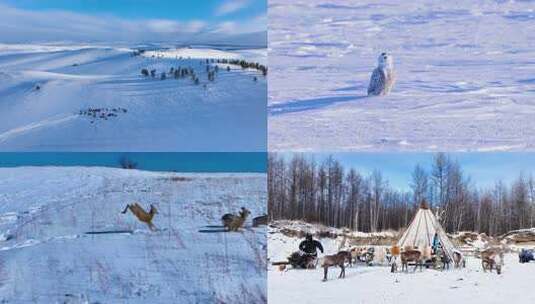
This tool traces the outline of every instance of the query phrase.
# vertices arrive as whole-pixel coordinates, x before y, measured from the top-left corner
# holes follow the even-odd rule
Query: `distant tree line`
[[[414,168],[409,186],[406,191],[392,188],[379,169],[365,175],[352,168],[346,168],[338,161],[331,156],[320,162],[301,154],[295,154],[290,160],[278,154],[270,154],[268,162],[268,204],[270,220],[287,219],[321,223],[333,227],[346,227],[357,231],[374,232],[389,229],[397,230],[407,226],[423,200],[427,203],[438,216],[445,229],[449,232],[454,232],[466,230],[486,233],[490,235],[499,235],[515,229],[535,227],[535,181],[531,175],[526,176],[521,173],[511,185],[507,185],[500,181],[496,181],[494,186],[483,189],[478,188],[463,171],[458,161],[443,153],[434,155],[431,167],[426,169],[419,165]]]
[[[263,77],[267,75],[268,69],[266,66],[261,64],[257,62],[248,62],[244,60],[234,59],[219,59],[215,62],[219,63],[237,65],[241,66],[242,69],[246,69],[248,68],[255,69],[261,72],[262,72]]]

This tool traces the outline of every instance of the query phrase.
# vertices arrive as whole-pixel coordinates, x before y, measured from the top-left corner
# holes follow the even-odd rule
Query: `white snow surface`
[[[326,151],[504,151],[535,150],[535,88],[535,9],[532,1],[458,1],[454,4],[442,1],[378,1],[274,0],[269,2],[269,57],[270,65],[268,97],[269,150]],[[382,51],[393,55],[397,79],[391,95],[384,97],[366,97],[366,91],[371,73],[377,64],[377,57]]]
[[[313,304],[334,303],[385,304],[391,303],[414,304],[437,303],[441,304],[456,303],[492,304],[511,303],[532,303],[535,299],[532,278],[535,271],[535,262],[520,265],[517,254],[506,254],[502,275],[482,271],[480,259],[470,256],[466,257],[468,265],[463,269],[452,269],[445,271],[426,269],[414,272],[411,265],[408,273],[391,273],[389,266],[364,266],[360,264],[346,269],[346,279],[337,279],[340,272],[340,268],[329,268],[328,282],[322,282],[323,270],[320,266],[314,270],[301,270],[291,269],[281,272],[274,266],[269,266],[268,275],[268,304],[295,303]],[[301,239],[288,237],[271,230],[268,234],[268,255],[270,263],[276,261],[284,261],[289,254],[297,249]],[[320,239],[325,249],[325,254],[335,254],[338,250],[339,240],[329,239]],[[320,254],[320,260],[324,254]]]
[[[241,206],[249,207],[254,217],[266,213],[266,179],[264,174],[227,173],[215,174],[192,174],[153,172],[107,168],[65,167],[0,168],[0,302],[5,303],[266,303],[266,227],[252,228],[249,219],[243,231],[227,233],[199,233],[207,225],[220,225],[221,214],[238,211]],[[125,214],[120,213],[126,204],[137,201],[147,209],[152,202],[159,210],[153,221],[159,231],[151,232],[129,212]],[[85,235],[89,231],[103,231],[107,230],[133,230],[132,234]],[[188,180],[172,180],[171,177],[182,177]]]
[[[238,151],[265,151],[267,139],[266,110],[267,81],[260,72],[231,65],[231,72],[226,70],[227,65],[221,65],[214,82],[208,82],[205,59],[236,58],[261,62],[267,61],[266,49],[242,49],[225,51],[207,47],[186,49],[151,46],[150,54],[156,53],[162,56],[131,56],[133,49],[123,46],[64,44],[39,45],[33,44],[0,44],[0,151],[213,151],[217,152]],[[168,74],[166,80],[160,80],[160,74],[178,66],[182,68],[193,67],[201,83],[196,86],[190,77],[177,80]],[[126,109],[117,116],[95,119],[79,113],[90,108],[107,109],[106,113],[113,113],[111,109]],[[157,70],[155,78],[141,76],[142,68]],[[213,71],[216,63],[209,63]],[[180,54],[187,55],[180,61]]]

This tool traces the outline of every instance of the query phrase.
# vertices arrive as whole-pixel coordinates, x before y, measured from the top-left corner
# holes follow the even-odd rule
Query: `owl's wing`
[[[379,95],[384,87],[385,80],[385,76],[380,69],[376,68],[373,72],[370,81],[368,88],[368,95]]]

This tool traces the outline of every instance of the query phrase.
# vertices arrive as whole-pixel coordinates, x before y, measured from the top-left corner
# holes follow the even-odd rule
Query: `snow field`
[[[265,176],[261,174],[194,174],[164,173],[104,168],[21,167],[9,169],[0,169],[0,231],[4,237],[0,242],[0,299],[7,302],[28,303],[40,302],[99,303],[198,303],[203,302],[266,303],[266,246],[265,227],[252,228],[250,218],[243,231],[232,233],[198,233],[206,225],[220,225],[221,214],[238,211],[243,205],[252,211],[251,217],[265,214]],[[151,232],[129,212],[121,215],[126,204],[138,201],[146,209],[153,203],[158,210],[153,222],[159,231]],[[126,231],[133,232],[95,235],[84,234],[91,231]]]
[[[266,78],[258,71],[232,66],[230,71],[226,70],[227,65],[222,65],[213,82],[208,81],[205,59],[214,59],[206,56],[240,58],[253,61],[266,61],[266,52],[261,49],[225,51],[214,49],[156,49],[147,52],[166,54],[166,56],[132,56],[133,49],[121,47],[62,45],[15,45],[1,45],[0,54],[0,151],[221,151],[266,151]],[[200,81],[198,86],[188,77],[176,79],[169,75],[166,80],[160,80],[160,73],[179,67],[192,68]],[[101,119],[92,119],[78,113],[91,109],[112,109],[123,108],[128,111],[116,116],[106,116]],[[156,70],[156,77],[145,77],[140,74],[143,68]],[[189,59],[168,55],[186,51]],[[215,63],[209,63],[211,69],[215,69]]]
[[[452,265],[450,270],[444,271],[426,269],[414,271],[414,267],[410,265],[408,273],[401,272],[391,273],[387,263],[380,264],[378,260],[374,266],[364,266],[361,262],[355,266],[346,268],[346,279],[337,279],[341,268],[333,267],[329,268],[328,281],[323,283],[323,269],[319,267],[313,270],[287,269],[281,272],[276,266],[268,266],[268,292],[270,304],[287,303],[360,303],[364,304],[403,303],[419,304],[428,303],[528,303],[535,300],[531,279],[535,270],[535,263],[519,264],[517,253],[507,253],[505,257],[505,265],[500,276],[493,272],[483,272],[480,259],[470,255],[466,257],[467,264],[465,269],[454,269]],[[284,261],[293,252],[297,250],[301,239],[286,236],[270,228],[268,232],[268,254],[269,262]],[[328,238],[319,239],[326,252],[319,255],[320,265],[322,256],[338,253],[341,238],[334,239]]]
[[[274,0],[269,2],[269,56],[270,62],[268,111],[269,119],[269,149],[279,151],[515,151],[534,150],[535,138],[533,134],[535,109],[533,84],[535,39],[535,16],[532,3],[523,1],[462,1],[455,4],[429,1],[413,1],[409,3],[397,1],[360,1],[342,0],[331,3],[323,0],[303,1]],[[378,54],[385,51],[393,56],[397,80],[390,96],[367,98],[366,91],[371,73],[376,66]]]

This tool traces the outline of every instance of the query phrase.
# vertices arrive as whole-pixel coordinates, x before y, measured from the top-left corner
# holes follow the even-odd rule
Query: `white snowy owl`
[[[385,95],[389,94],[394,84],[395,80],[395,74],[393,64],[393,60],[392,56],[386,53],[382,53],[378,58],[378,67],[374,69],[370,81],[368,88],[368,95]]]

